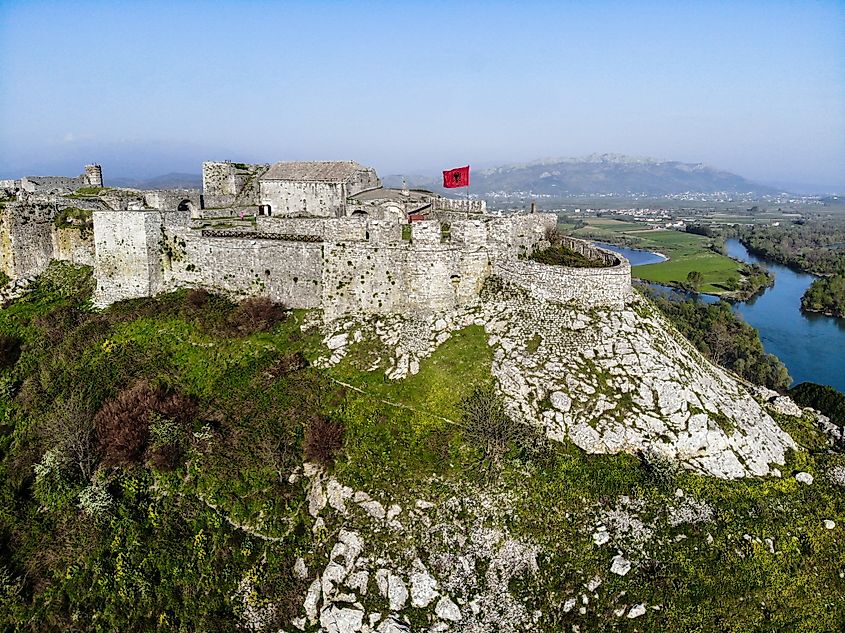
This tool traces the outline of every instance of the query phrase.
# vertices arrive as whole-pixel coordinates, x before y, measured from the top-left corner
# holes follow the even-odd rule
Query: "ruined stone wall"
[[[366,168],[356,172],[348,181],[346,188],[346,195],[351,196],[363,191],[376,188],[381,187],[381,182],[375,170],[371,168]]]
[[[508,258],[500,258],[495,261],[492,272],[508,283],[511,283],[527,291],[536,298],[560,304],[575,303],[584,307],[606,306],[622,308],[631,295],[631,277],[630,264],[624,259],[611,268],[574,268],[542,264],[533,261]]]
[[[209,196],[233,196],[236,194],[233,165],[229,162],[207,161],[202,163],[203,190],[203,194]]]
[[[74,178],[55,176],[35,176],[23,177],[20,182],[20,185],[23,190],[29,192],[45,192],[63,189],[76,189],[87,186],[86,176],[82,175]]]
[[[145,206],[154,209],[165,211],[174,211],[178,209],[181,203],[185,208],[183,210],[190,212],[195,212],[201,208],[201,195],[199,190],[193,189],[183,189],[179,190],[152,190],[143,192],[143,201]]]
[[[320,217],[331,218],[345,215],[347,193],[346,184],[335,182],[303,182],[272,180],[262,180],[260,184],[259,204],[271,206],[272,217]]]
[[[87,185],[93,187],[103,187],[102,167],[98,164],[92,164],[84,166],[85,172],[84,174]]]
[[[54,228],[52,235],[52,258],[78,265],[95,266],[95,248],[93,230],[77,227],[70,227],[68,228]]]
[[[259,178],[270,166],[266,164],[251,164],[226,162],[208,161],[203,163],[203,195],[210,197],[223,197],[228,196],[236,199],[241,204],[256,204],[258,199],[259,185]]]
[[[451,211],[461,213],[465,219],[468,214],[477,214],[486,213],[487,209],[486,201],[482,200],[470,200],[438,197],[434,199],[434,207],[435,211]]]
[[[29,203],[14,203],[5,203],[0,212],[0,257],[2,261],[2,270],[12,279],[34,276],[45,270],[53,255],[52,233],[54,228],[53,221],[56,209],[55,204]]]
[[[119,300],[154,295],[162,289],[162,214],[157,211],[95,211],[93,215],[95,251],[94,273],[97,283],[94,300],[96,305],[107,305]]]
[[[554,228],[557,223],[557,216],[549,213],[537,214],[517,214],[505,216],[494,216],[487,220],[488,234],[488,247],[497,253],[503,254],[510,257],[528,256],[538,242],[544,240],[547,230]]]
[[[256,219],[256,232],[261,233],[273,233],[283,235],[296,235],[322,237],[325,231],[325,220],[314,218],[290,218],[278,217],[258,216]]]
[[[187,213],[135,212],[94,212],[98,304],[185,287],[203,287],[239,295],[263,295],[294,308],[323,308],[327,320],[348,314],[413,313],[449,310],[475,301],[485,280],[492,272],[543,299],[561,303],[576,301],[584,305],[621,305],[630,292],[630,266],[624,261],[609,269],[577,269],[549,266],[515,258],[514,250],[529,250],[545,238],[545,228],[555,217],[531,216],[455,221],[448,236],[436,220],[412,222],[410,240],[403,239],[402,225],[394,221],[360,218],[305,219],[258,217],[258,234],[265,237],[205,235],[193,228]],[[519,241],[520,249],[515,248],[503,235]],[[577,240],[573,246],[592,248]]]
[[[406,242],[383,243],[362,241],[325,243],[324,250],[323,292],[321,301],[326,319],[334,319],[346,314],[409,313],[432,312],[454,308],[474,301],[489,272],[489,260],[485,252],[468,253],[444,244],[410,244]]]
[[[163,281],[161,290],[170,290],[180,287],[198,287],[227,292],[241,296],[261,295],[266,296],[291,308],[319,308],[322,286],[322,243],[257,239],[205,237],[193,231],[167,229],[165,239],[171,245],[163,262]]]

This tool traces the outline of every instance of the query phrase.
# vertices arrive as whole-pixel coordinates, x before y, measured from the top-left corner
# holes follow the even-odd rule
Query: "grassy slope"
[[[4,423],[0,429],[0,567],[0,623],[15,630],[232,630],[243,608],[233,594],[244,576],[253,580],[255,604],[280,604],[278,627],[300,611],[305,585],[289,573],[295,557],[302,555],[311,570],[325,562],[325,541],[311,535],[302,482],[290,483],[286,475],[301,461],[303,432],[315,412],[343,422],[348,430],[334,472],[347,485],[401,500],[422,487],[434,502],[448,493],[428,484],[430,477],[465,482],[477,488],[512,491],[515,505],[510,530],[543,546],[540,577],[512,588],[544,613],[547,630],[557,631],[577,622],[591,630],[609,626],[619,631],[833,631],[845,623],[844,554],[837,541],[845,519],[842,493],[822,475],[833,464],[845,465],[842,455],[826,454],[818,434],[806,423],[790,422],[793,434],[816,452],[796,454],[783,479],[725,482],[679,472],[658,479],[630,456],[588,456],[569,445],[556,445],[540,457],[513,451],[500,474],[492,481],[476,472],[477,452],[463,440],[460,427],[443,419],[459,420],[459,399],[489,378],[490,354],[481,327],[459,331],[422,364],[420,374],[401,382],[385,382],[382,372],[364,372],[379,350],[370,341],[359,344],[341,365],[325,372],[307,369],[273,378],[268,370],[279,357],[299,350],[313,359],[320,343],[316,333],[301,333],[301,313],[265,333],[242,337],[202,333],[196,317],[185,316],[180,294],[120,312],[120,306],[104,313],[109,325],[74,342],[72,333],[57,345],[44,345],[33,317],[75,301],[45,287],[26,300],[0,311],[0,332],[18,332],[28,341],[22,358],[1,376],[16,386],[2,398]],[[78,511],[74,498],[86,483],[67,476],[62,493],[41,494],[33,483],[33,467],[45,449],[33,430],[56,411],[56,403],[86,381],[97,381],[92,398],[101,401],[139,375],[157,378],[199,399],[211,439],[190,449],[185,463],[169,473],[145,465],[101,472],[114,501],[111,509],[96,521]],[[612,548],[597,548],[590,539],[596,513],[613,505],[621,494],[645,503],[642,518],[654,517],[658,537],[649,546],[648,562],[623,578],[608,573]],[[715,507],[716,523],[667,527],[664,515],[677,487]],[[596,573],[605,581],[585,616],[562,611],[562,603]],[[623,590],[628,604],[641,601],[663,606],[632,622],[611,615]],[[789,475],[800,468],[818,476],[814,486],[801,486]],[[231,525],[230,520],[283,542],[269,542]],[[48,384],[39,398],[31,398],[33,380]],[[826,531],[821,520],[834,518],[840,528]],[[777,553],[769,554],[763,539],[772,537]],[[342,387],[334,380],[350,383],[368,393]]]

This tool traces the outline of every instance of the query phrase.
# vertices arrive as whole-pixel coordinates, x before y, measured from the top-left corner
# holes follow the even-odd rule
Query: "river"
[[[801,311],[800,302],[802,295],[816,277],[810,274],[798,272],[785,266],[769,262],[750,254],[738,240],[732,239],[726,242],[727,255],[744,262],[762,264],[775,275],[775,284],[747,302],[733,303],[733,309],[748,323],[758,329],[765,350],[777,356],[786,366],[795,383],[808,381],[832,386],[845,393],[845,320]],[[600,243],[599,245],[627,257],[633,266],[659,262],[665,259],[659,254]],[[714,301],[710,296],[701,296],[704,300]]]

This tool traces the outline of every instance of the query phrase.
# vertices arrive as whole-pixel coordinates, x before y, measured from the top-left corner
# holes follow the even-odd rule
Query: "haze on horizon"
[[[144,3],[0,1],[0,178],[49,173],[76,175],[85,162],[100,161],[108,177],[147,177],[172,172],[198,173],[201,160],[226,159],[259,162],[300,159],[354,159],[377,168],[381,174],[422,173],[465,163],[480,167],[544,158],[609,152],[708,164],[763,183],[822,191],[845,191],[845,2],[597,2],[593,3],[505,2],[199,2],[154,0]]]

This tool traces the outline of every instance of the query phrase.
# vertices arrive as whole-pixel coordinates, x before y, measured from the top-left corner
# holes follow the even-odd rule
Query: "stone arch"
[[[178,203],[177,208],[178,211],[187,211],[193,214],[195,211],[195,206],[193,202],[189,199],[184,199]]]
[[[352,217],[367,217],[368,213],[365,211],[360,209],[356,209],[356,210],[352,212]]]

